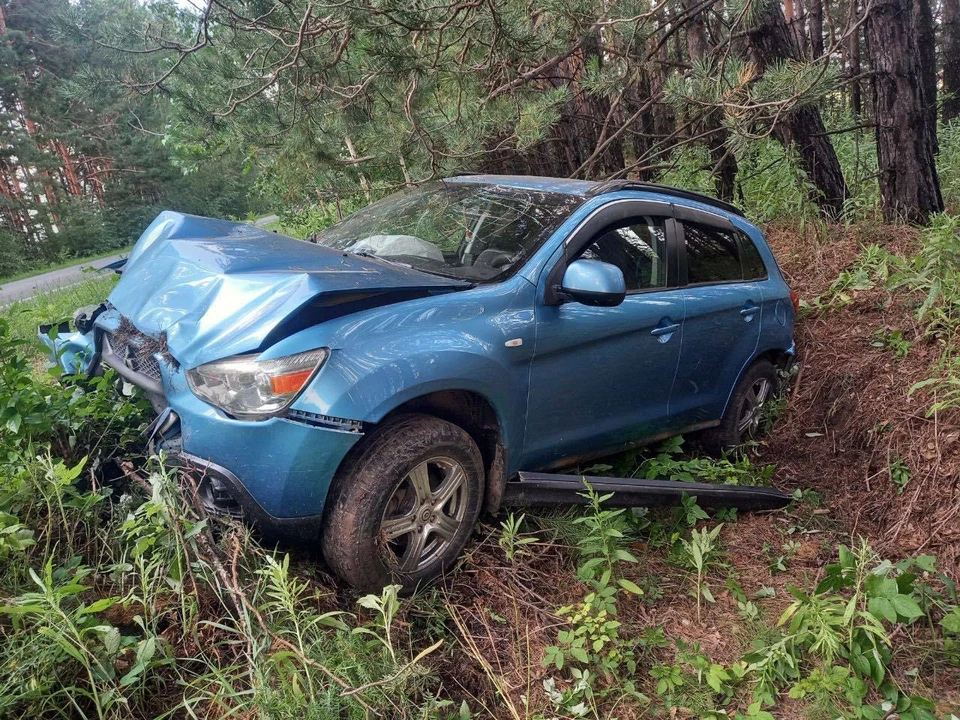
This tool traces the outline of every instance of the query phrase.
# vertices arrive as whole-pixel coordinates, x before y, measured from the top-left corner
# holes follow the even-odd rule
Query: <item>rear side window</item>
[[[665,218],[657,217],[639,217],[604,229],[588,244],[579,257],[585,259],[594,259],[615,265],[623,271],[627,292],[666,287],[667,281]]]
[[[695,223],[684,223],[684,234],[686,247],[688,284],[710,283],[739,281],[743,279],[737,237],[731,232]]]
[[[746,280],[760,280],[767,278],[767,271],[763,261],[757,248],[750,237],[744,232],[739,233],[741,246],[743,270],[743,278]]]

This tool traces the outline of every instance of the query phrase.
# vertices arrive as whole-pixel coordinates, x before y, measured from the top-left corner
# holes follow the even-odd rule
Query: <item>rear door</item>
[[[680,355],[683,317],[683,291],[679,288],[675,233],[668,203],[623,200],[603,207],[577,230],[566,243],[564,256],[546,271],[537,308],[537,344],[531,367],[527,426],[522,465],[527,468],[543,467],[557,460],[617,446],[661,430],[668,419],[670,392]],[[618,307],[591,307],[572,302],[551,301],[549,289],[560,282],[565,264],[581,258],[598,260],[616,265],[624,272],[628,295]]]
[[[681,277],[684,283],[685,315],[682,351],[670,403],[675,422],[685,427],[709,424],[722,416],[728,398],[741,372],[754,356],[760,337],[763,300],[762,277],[758,277],[754,257],[741,244],[742,233],[726,217],[678,206],[675,210],[680,236]]]

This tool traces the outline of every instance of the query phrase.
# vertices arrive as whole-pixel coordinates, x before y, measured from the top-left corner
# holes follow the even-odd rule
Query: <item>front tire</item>
[[[360,451],[349,458],[338,473],[328,495],[321,540],[324,557],[337,575],[361,591],[376,591],[391,583],[400,584],[408,591],[430,583],[453,565],[470,536],[482,506],[484,491],[483,460],[474,440],[460,427],[432,416],[409,414],[390,421],[368,438]]]
[[[718,456],[744,443],[759,437],[763,428],[763,421],[766,407],[770,401],[774,399],[778,391],[779,381],[776,370],[772,363],[765,359],[760,359],[750,366],[737,383],[720,424],[703,432],[699,442],[708,453]]]

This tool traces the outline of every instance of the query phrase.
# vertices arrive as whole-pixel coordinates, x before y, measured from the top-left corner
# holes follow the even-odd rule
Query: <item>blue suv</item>
[[[410,587],[433,579],[457,559],[482,508],[494,512],[519,472],[560,467],[673,435],[698,431],[703,446],[717,452],[737,445],[759,430],[762,407],[777,387],[777,369],[792,358],[795,301],[760,230],[731,205],[685,190],[628,181],[593,182],[541,178],[473,175],[460,176],[393,195],[342,220],[304,242],[242,224],[165,212],[143,233],[107,303],[77,317],[77,330],[48,340],[65,369],[93,373],[106,365],[146,393],[160,414],[150,430],[155,446],[200,479],[200,498],[212,509],[246,517],[268,531],[319,540],[328,563],[343,578],[363,590],[394,582]]]

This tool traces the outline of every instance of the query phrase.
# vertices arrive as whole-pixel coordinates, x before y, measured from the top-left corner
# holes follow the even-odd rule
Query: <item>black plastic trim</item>
[[[506,483],[502,506],[529,507],[574,504],[586,504],[590,501],[579,494],[585,492],[584,479],[600,494],[614,493],[605,504],[613,507],[674,506],[680,505],[683,495],[696,496],[699,505],[708,508],[735,508],[747,511],[782,509],[792,501],[792,497],[774,488],[659,480],[634,480],[619,478],[563,475],[546,473],[520,472],[517,480]]]

